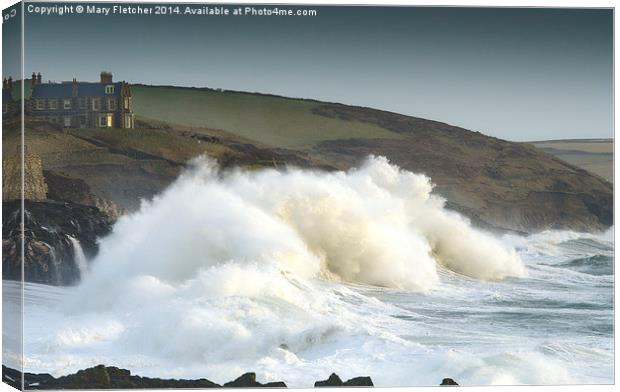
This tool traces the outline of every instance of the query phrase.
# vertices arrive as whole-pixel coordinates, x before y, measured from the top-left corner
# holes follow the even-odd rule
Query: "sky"
[[[575,138],[613,137],[613,15],[611,9],[476,8],[395,7],[307,7],[317,10],[317,16],[289,16],[110,15],[106,16],[85,14],[41,15],[25,12],[25,73],[41,72],[44,80],[97,80],[100,70],[110,70],[116,79],[136,83],[205,87],[275,94],[371,107],[444,122],[505,139],[518,141]],[[13,71],[11,64],[4,63],[4,76]]]

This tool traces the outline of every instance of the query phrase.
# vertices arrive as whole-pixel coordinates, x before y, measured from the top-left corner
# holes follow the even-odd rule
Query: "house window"
[[[45,101],[42,99],[37,99],[36,102],[36,109],[39,110],[44,110],[45,108]]]
[[[100,116],[99,119],[99,127],[106,127],[107,125],[107,116]]]
[[[112,85],[107,85],[105,88],[106,95],[107,94],[113,94],[114,92],[114,86]]]
[[[65,110],[67,110],[71,109],[71,100],[69,99],[64,99],[63,102],[63,106]]]
[[[129,110],[130,102],[129,97],[125,97],[124,100],[124,108],[125,110]]]
[[[108,110],[115,111],[116,109],[116,99],[112,98],[109,98],[108,101]]]
[[[79,102],[79,109],[86,109],[87,107],[87,98],[80,98],[78,102]]]
[[[64,126],[66,127],[70,127],[71,125],[71,117],[69,116],[65,116],[64,119]]]
[[[107,117],[107,127],[113,127],[113,116],[112,114],[108,114]]]
[[[95,111],[99,111],[101,106],[101,102],[100,98],[94,98],[92,101],[92,110]]]
[[[50,99],[49,102],[49,108],[54,110],[58,109],[58,101],[55,99]]]
[[[128,116],[126,117],[125,118],[125,128],[132,128],[132,118]]]
[[[85,128],[86,126],[86,117],[84,116],[80,116],[79,119],[79,125],[81,128]]]

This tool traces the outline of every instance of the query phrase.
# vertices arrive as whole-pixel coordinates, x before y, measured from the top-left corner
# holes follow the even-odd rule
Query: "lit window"
[[[58,108],[58,101],[55,99],[50,99],[49,102],[49,108],[54,110]]]
[[[63,102],[63,106],[65,110],[71,109],[71,100],[69,99],[64,99]]]
[[[114,92],[114,86],[112,85],[107,85],[105,88],[106,95],[107,94],[113,94]]]

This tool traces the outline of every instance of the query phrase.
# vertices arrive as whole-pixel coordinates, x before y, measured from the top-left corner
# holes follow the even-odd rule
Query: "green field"
[[[260,144],[278,147],[309,147],[321,141],[351,138],[401,138],[399,134],[372,124],[327,117],[313,114],[311,110],[322,103],[306,100],[206,89],[197,89],[173,87],[160,87],[136,85],[131,87],[134,97],[134,108],[136,116],[185,126],[225,130]]]
[[[613,139],[576,139],[572,140],[551,140],[535,142],[530,143],[546,152],[558,157],[567,162],[596,174],[613,183]]]

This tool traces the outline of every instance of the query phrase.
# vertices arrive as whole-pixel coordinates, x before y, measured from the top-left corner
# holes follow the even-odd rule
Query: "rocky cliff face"
[[[345,169],[355,165],[362,159],[371,154],[383,156],[404,169],[428,175],[436,185],[435,192],[447,199],[447,206],[470,218],[475,225],[488,229],[500,231],[535,232],[548,229],[584,231],[588,232],[605,230],[613,224],[613,185],[600,177],[563,161],[530,145],[502,140],[443,123],[366,108],[329,104],[316,109],[315,113],[324,116],[375,124],[403,135],[399,140],[377,139],[346,139],[321,142],[314,149],[314,154],[332,165]]]
[[[78,282],[85,260],[94,256],[98,250],[97,238],[109,233],[112,223],[111,219],[97,208],[73,203],[41,202],[26,200],[24,214],[24,281],[56,285],[70,285]],[[21,201],[3,202],[3,278],[21,280],[21,238],[20,233],[21,211]]]

